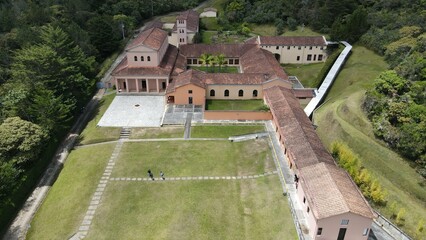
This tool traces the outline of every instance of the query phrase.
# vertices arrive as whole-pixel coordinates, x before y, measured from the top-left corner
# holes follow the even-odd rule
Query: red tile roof
[[[181,54],[188,58],[199,58],[203,53],[212,54],[224,54],[228,58],[239,58],[243,73],[260,73],[269,75],[269,79],[276,78],[280,78],[288,81],[288,76],[280,65],[276,60],[272,53],[269,52],[260,48],[254,44],[189,44],[187,45],[182,45],[179,49]]]
[[[318,163],[320,164],[313,165],[300,169],[299,174],[299,182],[304,190],[308,203],[316,219],[321,219],[350,212],[372,219],[376,216],[356,185],[346,171],[337,166],[324,163]]]
[[[219,54],[219,53],[223,54],[228,58],[238,58],[252,48],[256,48],[257,46],[253,44],[187,44],[185,45],[179,46],[179,50],[181,54],[182,54],[188,58],[196,58],[200,57],[203,53],[210,54]]]
[[[159,50],[164,42],[167,38],[167,32],[161,29],[157,28],[151,28],[146,30],[139,34],[139,36],[130,43],[126,49],[127,50],[129,50],[135,47],[140,46],[142,45],[150,48],[155,50]]]
[[[202,88],[205,88],[206,86],[204,81],[204,77],[205,73],[194,69],[190,69],[180,74],[173,79],[172,84],[170,84],[167,88],[166,93],[174,92],[176,88],[189,84],[193,84]]]
[[[293,92],[296,98],[313,98],[315,96],[314,89],[293,89]]]
[[[176,47],[170,44],[159,66],[157,67],[129,67],[126,56],[117,67],[113,70],[112,75],[115,76],[138,76],[142,77],[145,76],[170,76],[171,73],[174,67],[178,52]]]
[[[278,125],[280,134],[283,138],[284,144],[288,152],[294,160],[296,167],[299,171],[299,181],[303,189],[311,209],[316,219],[321,219],[349,212],[354,213],[369,218],[375,217],[372,210],[360,191],[345,170],[338,167],[332,157],[323,146],[312,125],[312,123],[305,114],[294,94],[293,90],[287,89],[279,86],[275,86],[264,90],[265,98]]]
[[[313,127],[312,123],[306,115],[295,96],[292,90],[281,87],[272,87],[264,90],[265,96],[270,107],[275,120],[278,124],[282,132],[284,144],[292,156],[295,163],[298,169],[308,166],[323,162],[330,164],[335,164],[334,160],[322,144]]]
[[[326,46],[327,44],[325,37],[321,36],[292,36],[294,37],[286,36],[261,36],[257,37],[252,37],[245,41],[247,43],[265,45],[270,45],[277,46],[275,45],[286,46]]]
[[[199,23],[199,16],[198,12],[191,10],[189,10],[182,13],[178,16],[177,15],[176,20],[186,20],[187,29],[193,32],[197,32],[198,31]],[[173,28],[174,33],[175,31],[176,33],[177,29],[176,23]]]

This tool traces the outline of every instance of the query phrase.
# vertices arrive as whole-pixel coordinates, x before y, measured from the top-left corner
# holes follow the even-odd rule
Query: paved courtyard
[[[165,107],[164,100],[164,96],[116,96],[115,98],[97,125],[103,127],[158,127],[160,126]]]
[[[180,125],[184,125],[187,119],[188,115],[188,114],[192,114],[191,118],[192,122],[203,122],[203,106],[201,105],[195,105],[191,104],[185,105],[180,105],[168,104],[166,107],[166,112],[165,110],[164,118],[162,124],[165,125],[176,125],[174,124]]]

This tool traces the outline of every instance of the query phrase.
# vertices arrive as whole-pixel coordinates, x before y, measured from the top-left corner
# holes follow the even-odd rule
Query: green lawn
[[[265,131],[264,126],[262,125],[220,125],[222,126],[214,125],[201,125],[197,126],[191,126],[191,138],[227,138],[231,136],[235,136],[253,133],[261,132]]]
[[[372,80],[388,67],[383,59],[363,47],[355,46],[351,55],[335,82],[323,106],[315,112],[314,118],[315,124],[319,126],[317,130],[325,146],[329,146],[333,141],[338,140],[345,142],[351,149],[359,155],[362,163],[379,181],[388,193],[388,203],[386,207],[374,206],[389,219],[391,215],[390,205],[394,202],[398,205],[396,211],[403,207],[407,210],[405,225],[401,227],[411,236],[415,236],[415,231],[418,221],[426,216],[426,195],[425,180],[403,159],[399,155],[387,148],[385,144],[374,137],[371,124],[368,120],[360,107],[362,103],[366,89],[372,85]],[[417,238],[424,240],[425,236]]]
[[[208,66],[210,67],[204,66],[192,66],[189,68],[195,69],[206,72],[213,73],[239,73],[238,68],[239,67],[227,66],[220,66],[222,67],[216,66]]]
[[[316,78],[319,73],[324,65],[324,63],[314,63],[312,64],[288,64],[284,65],[284,69],[287,74],[291,76],[296,76],[305,88],[314,87]]]
[[[217,31],[220,26],[218,25],[217,18],[201,18],[201,20],[200,18],[202,25],[203,23],[206,28],[206,30]]]
[[[263,36],[275,36],[276,34],[276,27],[272,24],[250,24],[249,27],[252,31],[253,34]]]
[[[112,176],[115,177],[146,177],[147,170],[150,169],[157,174],[161,170],[168,176],[229,176],[259,174],[268,171],[274,170],[275,168],[269,147],[265,139],[259,139],[250,141],[234,143],[227,141],[193,141],[139,142],[125,143],[115,167]]]
[[[115,127],[98,127],[97,124],[113,100],[116,94],[110,94],[104,96],[101,100],[96,111],[93,114],[93,118],[89,122],[86,127],[80,135],[79,138],[79,144],[88,144],[102,142],[115,140],[119,139],[120,131],[121,133],[121,128]]]
[[[259,111],[264,109],[265,105],[262,99],[254,99],[252,100],[206,100],[206,110],[234,110],[255,111]]]
[[[175,23],[176,21],[177,14],[171,14],[173,15],[169,15],[161,17],[161,22],[168,23]]]
[[[89,205],[92,196],[102,175],[107,162],[112,153],[114,144],[105,144],[107,145],[92,146],[73,150],[68,157],[64,167],[61,173],[49,192],[47,196],[31,223],[31,227],[27,235],[27,239],[68,239],[77,231],[80,224]]]
[[[297,239],[296,233],[286,198],[282,196],[282,189],[277,175],[262,178],[242,180],[215,180],[167,182],[110,182],[104,194],[102,204],[98,207],[88,235],[86,239],[257,239]]]
[[[291,31],[287,29],[285,31],[282,35],[283,36],[325,36],[327,40],[329,37],[328,35],[316,32],[312,30],[308,27],[304,27],[298,26],[296,31]]]
[[[184,134],[184,127],[178,126],[180,127],[172,127],[150,128],[132,128],[130,138],[133,139],[137,139],[168,138],[183,138]]]

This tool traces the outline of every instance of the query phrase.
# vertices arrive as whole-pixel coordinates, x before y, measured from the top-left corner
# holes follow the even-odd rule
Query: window
[[[198,60],[197,59],[193,59],[193,64],[198,64]]]
[[[187,59],[187,64],[192,64],[192,59]]]
[[[344,219],[341,221],[341,225],[348,225],[349,221],[350,220]]]
[[[301,50],[301,46],[300,47],[299,45],[298,50]]]
[[[287,48],[289,51],[290,47],[290,46],[288,46]]]
[[[307,213],[311,212],[310,211],[310,208],[308,206],[307,208]]]
[[[318,56],[318,61],[322,61],[323,57],[322,53],[321,55],[320,53]]]
[[[239,97],[243,97],[244,93],[244,91],[243,90],[239,90],[238,95]]]
[[[321,235],[322,233],[323,228],[318,228],[317,233],[317,235]]]
[[[229,59],[229,64],[232,65],[234,64],[234,60],[233,59]]]
[[[312,46],[311,47],[310,45],[309,50],[312,50]]]
[[[316,61],[316,59],[317,55],[315,53],[314,56],[313,60]]]
[[[150,56],[147,56],[147,61],[150,61],[151,60]]]
[[[192,94],[192,90],[188,90],[188,94]]]
[[[303,202],[304,204],[306,201],[306,197],[304,197]]]
[[[213,96],[211,97],[215,96],[215,90],[211,89],[213,90],[210,90],[210,96]]]
[[[280,49],[279,48],[279,46],[276,46],[276,50]]]
[[[369,231],[369,228],[365,228],[363,232],[363,236],[367,236]]]
[[[238,65],[239,63],[239,59],[235,59],[234,62],[235,65]]]
[[[134,61],[138,61],[137,56],[134,56]]]
[[[323,50],[323,47],[320,47],[320,50]]]
[[[307,57],[307,61],[311,61],[312,59],[312,54],[308,54]]]
[[[144,56],[141,56],[141,61],[144,61]]]
[[[253,90],[253,97],[257,97],[258,95],[258,91],[257,90]]]
[[[300,61],[300,56],[297,56],[297,61]]]
[[[224,96],[227,97],[229,96],[229,90],[225,90],[224,92]]]

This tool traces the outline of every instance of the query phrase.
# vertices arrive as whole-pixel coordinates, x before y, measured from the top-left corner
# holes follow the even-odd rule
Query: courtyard
[[[298,239],[287,199],[282,194],[282,188],[274,161],[269,138],[234,143],[226,140],[192,139],[188,141],[163,138],[155,139],[135,139],[100,145],[84,145],[72,151],[61,174],[35,217],[27,236],[28,239],[66,239],[78,236],[82,222],[90,220],[90,226],[86,232],[86,239],[276,239]],[[198,127],[198,134],[208,136],[215,132],[226,133],[260,131],[264,126],[214,126]],[[148,168],[154,173],[155,181],[150,180],[147,175]],[[159,171],[165,172],[165,180],[159,179]],[[95,209],[92,204],[94,197],[99,199]],[[101,181],[103,185],[102,194],[98,194]],[[154,130],[163,128],[148,128]],[[109,177],[104,177],[107,172]]]

